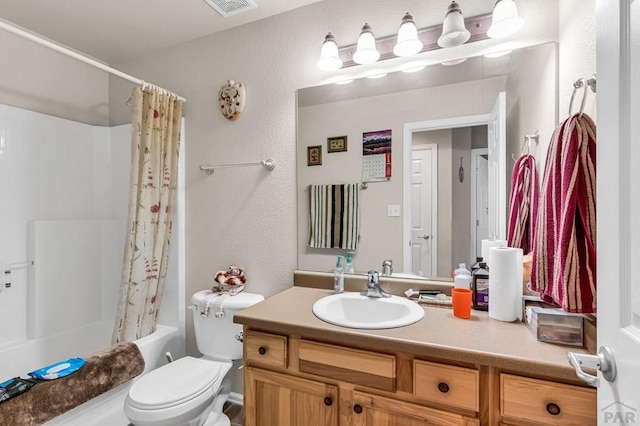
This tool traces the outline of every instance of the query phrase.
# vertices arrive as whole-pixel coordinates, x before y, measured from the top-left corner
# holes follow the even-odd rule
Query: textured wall
[[[245,268],[249,278],[248,290],[269,296],[290,286],[296,263],[296,166],[295,89],[324,83],[333,76],[317,69],[315,65],[324,36],[329,30],[334,33],[340,45],[355,43],[361,27],[367,20],[379,37],[396,33],[403,13],[411,10],[419,28],[441,23],[446,10],[446,2],[411,0],[399,4],[383,0],[325,1],[158,52],[135,61],[111,65],[138,77],[172,89],[188,99],[185,108],[186,125],[187,295],[210,286],[212,274],[235,261]],[[518,3],[521,14],[529,23],[512,43],[538,43],[557,39],[557,0],[523,0]],[[247,88],[247,105],[243,116],[236,122],[228,122],[217,111],[217,91],[228,78],[243,81]],[[112,123],[127,123],[129,111],[124,105],[131,89],[127,83],[112,77],[110,87],[110,118]],[[258,160],[272,157],[278,164],[272,173],[256,168],[224,169],[209,177],[196,169],[204,161],[219,164]],[[474,45],[439,51],[433,55],[445,59],[467,54],[476,49],[488,49],[497,42],[487,41]],[[482,0],[464,5],[464,13],[470,16],[490,12],[494,0]],[[188,352],[196,353],[190,322],[187,328]]]

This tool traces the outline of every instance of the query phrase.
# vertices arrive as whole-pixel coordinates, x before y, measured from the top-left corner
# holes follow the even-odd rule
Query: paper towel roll
[[[503,240],[492,240],[484,239],[481,241],[482,247],[482,253],[483,261],[491,268],[490,252],[490,248],[495,247],[507,247],[507,241]]]
[[[489,272],[489,316],[494,319],[509,322],[521,319],[522,305],[522,267],[523,253],[522,249],[505,247],[491,247],[489,250],[489,256],[492,261]]]

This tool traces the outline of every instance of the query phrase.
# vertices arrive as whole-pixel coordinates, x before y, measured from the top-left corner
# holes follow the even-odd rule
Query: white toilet
[[[206,289],[194,294],[191,300],[194,316],[195,337],[199,351],[204,355],[200,358],[184,357],[150,372],[133,383],[125,400],[124,413],[134,426],[230,426],[230,420],[223,413],[223,406],[230,394],[230,379],[226,376],[232,366],[232,360],[242,359],[241,325],[233,323],[233,316],[239,311],[265,299],[262,295],[242,292],[234,296],[226,294],[218,295]]]

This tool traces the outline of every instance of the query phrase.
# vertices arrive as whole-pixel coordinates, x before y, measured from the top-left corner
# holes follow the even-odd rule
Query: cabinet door
[[[338,391],[336,386],[259,369],[248,367],[245,371],[245,426],[252,426],[329,426],[338,424]]]
[[[360,392],[353,391],[353,403],[350,424],[354,426],[423,426],[428,425],[457,426],[479,426],[478,420],[460,415],[430,408],[406,402]]]

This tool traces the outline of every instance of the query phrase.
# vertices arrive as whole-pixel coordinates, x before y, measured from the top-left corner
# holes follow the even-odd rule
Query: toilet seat
[[[189,402],[199,403],[192,400],[207,399],[213,397],[217,391],[217,387],[213,389],[216,382],[222,380],[230,368],[232,364],[205,359],[189,357],[185,357],[150,372],[131,385],[126,403],[129,407],[143,411],[163,410],[182,405]]]

